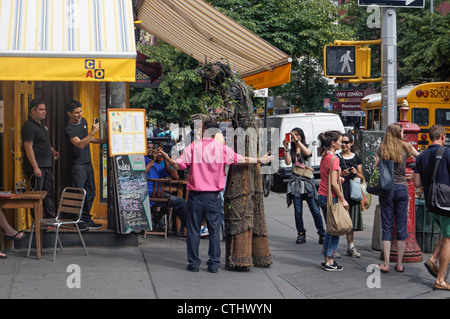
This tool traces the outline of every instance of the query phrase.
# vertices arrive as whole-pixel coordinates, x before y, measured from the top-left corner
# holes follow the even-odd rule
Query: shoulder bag
[[[353,227],[351,219],[349,213],[345,208],[339,199],[335,205],[333,202],[331,187],[331,167],[334,160],[337,156],[334,156],[331,161],[330,166],[328,181],[327,207],[327,231],[330,235],[339,236],[346,234],[351,231]],[[340,190],[342,193],[342,185],[340,177],[338,177]]]
[[[450,186],[445,184],[436,182],[436,177],[437,173],[445,148],[441,146],[437,153],[435,165],[433,173],[433,177],[428,193],[427,204],[430,211],[439,215],[450,217]]]
[[[387,192],[392,191],[394,184],[394,162],[391,160],[386,160],[380,159],[377,165],[371,175],[367,187],[367,192],[371,194],[379,196],[382,190]]]
[[[349,178],[349,194],[351,199],[355,201],[359,201],[363,200],[363,197],[361,185],[361,179],[357,177],[353,178]],[[341,153],[341,157],[344,164],[347,167],[345,160]]]
[[[380,172],[380,177],[381,189],[384,191],[389,192],[393,190],[394,186],[394,164],[393,160],[386,160],[380,159],[379,163],[378,164]]]

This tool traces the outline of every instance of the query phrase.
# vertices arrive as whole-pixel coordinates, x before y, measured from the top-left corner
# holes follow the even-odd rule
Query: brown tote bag
[[[331,235],[340,236],[346,234],[351,231],[353,227],[351,219],[349,213],[345,208],[339,199],[335,205],[333,202],[331,188],[331,167],[334,160],[337,156],[334,156],[331,161],[330,166],[328,182],[327,208],[327,233]],[[340,176],[338,179],[341,193],[343,191]]]

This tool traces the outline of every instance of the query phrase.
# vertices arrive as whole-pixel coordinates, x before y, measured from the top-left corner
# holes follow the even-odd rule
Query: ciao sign
[[[86,59],[85,62],[85,68],[87,71],[85,78],[89,78],[96,79],[100,80],[105,78],[105,71],[102,67],[102,61],[100,60],[90,59]]]

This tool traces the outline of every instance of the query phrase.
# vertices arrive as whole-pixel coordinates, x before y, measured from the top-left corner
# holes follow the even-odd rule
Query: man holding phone
[[[69,159],[70,158],[72,162],[72,187],[83,188],[86,190],[86,198],[83,209],[82,222],[79,228],[86,229],[97,229],[102,226],[93,222],[90,212],[96,194],[94,173],[91,161],[90,147],[90,143],[100,144],[104,144],[105,140],[93,136],[99,131],[100,125],[98,119],[95,119],[90,131],[88,131],[88,123],[82,116],[82,106],[80,102],[73,100],[66,105],[66,112],[70,120],[65,127],[65,133],[71,150]]]

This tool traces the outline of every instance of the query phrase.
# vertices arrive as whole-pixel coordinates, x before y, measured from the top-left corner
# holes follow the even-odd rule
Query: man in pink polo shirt
[[[245,157],[238,154],[219,140],[217,135],[215,140],[213,137],[204,137],[199,141],[195,141],[185,148],[183,154],[176,162],[178,166],[173,168],[183,170],[190,166],[190,172],[187,187],[189,191],[189,196],[187,204],[188,210],[186,221],[187,231],[187,257],[189,263],[186,268],[188,271],[198,272],[201,261],[198,255],[200,239],[200,230],[203,219],[206,219],[209,235],[209,245],[207,266],[209,272],[216,273],[220,267],[220,226],[222,206],[219,195],[219,192],[225,188],[226,179],[225,172],[225,165],[244,164],[269,163],[274,157],[267,154],[260,158],[255,158]],[[206,130],[211,129],[218,129],[217,123],[209,123],[202,126],[202,136],[211,136],[211,134],[205,134]]]

